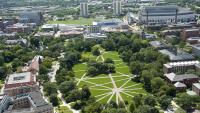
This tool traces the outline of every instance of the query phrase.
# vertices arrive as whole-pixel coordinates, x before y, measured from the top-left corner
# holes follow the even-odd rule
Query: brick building
[[[198,37],[199,35],[199,29],[195,28],[190,28],[192,29],[184,29],[181,33],[181,38],[182,40],[186,40],[191,37]]]
[[[178,82],[182,83],[188,86],[192,86],[192,84],[198,82],[199,81],[199,77],[193,74],[184,74],[178,75],[174,73],[167,73],[169,74],[164,74],[164,76],[169,83],[174,84]]]
[[[39,88],[36,81],[36,75],[30,72],[26,72],[22,73],[12,74],[7,77],[4,85],[4,93],[9,96],[17,96],[17,95],[25,93],[39,90]]]

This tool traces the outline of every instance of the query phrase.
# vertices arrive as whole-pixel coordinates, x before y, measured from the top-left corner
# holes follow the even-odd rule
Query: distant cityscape
[[[26,1],[22,0],[3,0],[0,5],[0,90],[0,113],[200,113],[200,25],[199,21],[200,7],[200,0],[30,0]]]

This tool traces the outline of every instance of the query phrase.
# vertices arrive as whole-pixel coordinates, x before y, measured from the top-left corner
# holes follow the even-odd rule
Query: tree
[[[135,104],[136,108],[140,106],[141,104],[142,106],[142,95],[137,95],[133,97],[133,100]]]
[[[65,81],[70,81],[72,77],[74,77],[75,76],[73,72],[72,71],[68,71],[68,70],[64,68],[60,68],[57,72],[56,76],[55,77],[58,85],[59,84],[60,84]]]
[[[39,45],[39,39],[34,37],[35,38],[31,38],[30,41],[31,45],[36,46],[34,47],[39,47],[40,43]]]
[[[65,96],[65,98],[66,102],[69,103],[75,101],[80,100],[82,95],[81,96],[81,91],[76,89],[73,89],[75,90],[71,90],[70,93],[69,91],[67,96]]]
[[[149,95],[145,97],[144,100],[144,104],[154,107],[156,105],[156,101],[154,97]]]
[[[93,47],[92,52],[93,55],[98,56],[100,55],[100,52],[98,47]]]
[[[71,104],[72,108],[78,110],[80,110],[82,106],[81,100],[80,102],[79,100],[77,101],[76,102]]]
[[[90,90],[89,89],[85,84],[82,88],[81,94],[82,96],[81,100],[82,99],[89,99],[89,98],[91,94]]]
[[[83,109],[82,112],[83,113],[101,113],[102,109],[102,108],[101,104],[97,103],[92,103],[94,104],[90,104]]]
[[[106,50],[107,51],[111,51],[115,50],[115,44],[113,40],[111,39],[109,39],[102,42],[102,48],[103,46]]]
[[[94,66],[90,66],[87,71],[87,75],[94,76],[98,73],[98,71]]]
[[[64,82],[59,85],[59,89],[63,95],[66,95],[70,92],[68,91],[73,91],[71,90],[75,89],[76,86],[74,82],[72,81],[66,81]]]
[[[42,84],[46,83],[50,80],[48,75],[46,74],[39,74],[37,78],[40,83]]]
[[[193,103],[192,100],[191,96],[188,95],[188,94],[182,93],[184,94],[179,94],[177,97],[176,101],[180,106],[182,108],[185,110],[187,110],[191,108]]]
[[[49,96],[52,94],[57,94],[57,87],[56,83],[50,83],[48,82],[44,84],[44,90],[46,95]]]
[[[170,104],[171,106],[171,98],[166,96],[162,97],[159,99],[159,101],[160,105],[162,109],[166,110],[169,106]]]
[[[49,72],[48,68],[41,64],[39,68],[40,72],[39,70],[39,74],[47,74]]]
[[[129,111],[132,113],[135,111],[135,105],[133,101],[129,104]]]
[[[49,98],[49,99],[53,106],[58,106],[59,105],[59,101],[57,95],[58,94],[51,94]]]
[[[130,50],[126,51],[125,51],[120,54],[120,56],[124,62],[129,62],[132,55],[132,51]]]
[[[124,102],[120,101],[118,104],[119,109],[120,108],[124,108],[125,107]]]
[[[0,66],[2,66],[3,65],[5,61],[4,62],[4,57],[0,55]]]
[[[139,106],[139,108],[135,110],[135,112],[133,113],[159,113],[159,111],[154,107],[153,107],[146,105],[142,105],[144,106]]]
[[[114,64],[114,61],[110,58],[106,58],[104,62],[105,63],[109,63]]]
[[[139,75],[141,71],[141,66],[139,61],[133,61],[135,62],[131,62],[130,65],[130,71],[132,74]]]
[[[143,72],[142,70],[142,75],[141,79],[144,83],[144,87],[146,91],[151,92],[152,91],[151,80],[153,77],[153,76],[149,71],[145,70]]]
[[[155,77],[157,78],[153,78],[151,81],[151,84],[154,91],[157,92],[158,92],[161,87],[165,84],[164,80],[159,77]]]

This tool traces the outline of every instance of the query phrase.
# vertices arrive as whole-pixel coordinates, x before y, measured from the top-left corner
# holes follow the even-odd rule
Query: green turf
[[[75,77],[80,79],[86,72],[84,71],[78,71],[80,72],[75,72]]]
[[[125,67],[116,67],[115,70],[120,73],[129,75],[130,74],[129,69],[126,65]]]
[[[102,84],[105,83],[110,82],[110,78],[99,78],[95,79],[86,79],[86,81],[98,84]]]
[[[87,64],[78,64],[73,67],[73,68],[75,72],[78,71],[82,70],[86,70],[87,68]]]
[[[111,58],[113,60],[121,60],[118,54],[119,53],[113,52],[108,52],[103,54],[104,59],[109,58]]]
[[[93,54],[90,52],[84,52],[83,54],[82,52],[82,57],[87,58],[89,58],[91,60],[96,60],[98,56],[91,55]]]
[[[59,113],[74,113],[72,111],[67,108],[69,107],[63,106],[58,107],[60,108],[56,108],[56,111]]]
[[[113,59],[115,63],[115,67],[116,73],[113,73],[111,74],[115,83],[117,87],[117,88],[121,88],[121,89],[124,93],[121,92],[120,94],[124,100],[130,101],[132,98],[134,96],[138,94],[147,94],[147,93],[143,88],[143,84],[139,84],[130,80],[130,77],[131,75],[129,71],[129,68],[126,63],[125,64],[119,56],[117,52],[109,51],[108,52],[104,52],[102,56],[103,56],[104,59],[109,58]],[[116,94],[114,94],[112,98],[111,97],[112,93],[107,96],[105,95],[108,95],[108,93],[113,91],[114,87],[112,83],[111,79],[108,74],[102,74],[95,77],[93,77],[85,76],[78,85],[79,89],[80,88],[84,85],[87,85],[90,89],[92,96],[96,96],[96,100],[100,100],[98,101],[102,103],[107,103],[107,101],[111,98],[111,100],[116,101]],[[75,67],[73,69],[77,78],[81,78],[83,76],[87,69],[87,65],[79,64],[80,65],[75,65]],[[82,58],[83,57],[99,61],[101,61],[103,60],[100,56],[97,60],[97,56],[94,56],[90,53],[92,52],[86,52],[82,54]],[[82,70],[84,71],[79,71]],[[126,93],[128,94],[123,94]]]

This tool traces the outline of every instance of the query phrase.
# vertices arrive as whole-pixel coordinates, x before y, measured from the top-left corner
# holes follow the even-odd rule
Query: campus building
[[[178,82],[181,82],[179,83],[175,85],[178,86],[185,86],[183,84],[184,84],[187,86],[192,86],[192,84],[198,82],[199,81],[199,77],[193,74],[184,74],[178,75],[174,73],[167,73],[169,74],[164,74],[164,76],[169,83],[174,84]],[[181,83],[182,83],[181,85],[180,83]]]
[[[121,0],[113,0],[113,15],[120,15],[122,12],[122,5]]]
[[[180,62],[171,62],[163,65],[163,69],[164,73],[173,73],[171,72],[177,73],[178,72],[185,73],[187,70],[192,69],[196,71],[200,71],[200,62],[198,61],[184,61]]]
[[[4,88],[4,94],[5,94],[12,97],[17,96],[17,95],[25,93],[39,90],[38,83],[37,85],[36,79],[36,75],[30,72],[25,72],[23,73],[19,73],[8,75],[5,81]]]
[[[192,52],[194,55],[199,57],[200,55],[200,44],[195,44],[197,45],[191,45],[192,49]]]
[[[12,103],[4,113],[54,113],[53,110],[53,106],[47,103],[43,98],[41,93],[39,92],[29,92],[31,93],[22,94],[16,97],[12,102]]]
[[[184,29],[181,33],[180,35],[181,39],[185,41],[186,40],[191,37],[196,37],[200,36],[199,33],[199,29],[197,28],[190,28],[188,29]]]
[[[88,9],[88,3],[86,2],[81,2],[80,5],[80,15],[83,17],[88,17],[89,16]]]
[[[167,49],[170,47],[166,44],[160,41],[150,41],[149,44],[153,47],[158,50]]]
[[[101,27],[102,26],[93,25],[92,26],[88,26],[87,29],[87,33],[101,33],[102,32]]]
[[[141,24],[150,25],[165,25],[179,23],[186,23],[195,22],[195,13],[189,9],[187,8],[183,8],[178,6],[172,5],[169,5],[165,6],[148,6],[141,8],[138,15],[139,19],[139,21]]]
[[[200,83],[194,83],[192,86],[192,91],[194,91],[199,97],[200,95]]]
[[[181,50],[173,49],[163,49],[158,51],[160,52],[160,53],[164,55],[167,55],[169,57],[170,61],[174,62],[181,61],[191,61],[196,59],[193,57],[194,56],[190,54],[182,51]]]
[[[42,13],[40,12],[35,11],[31,11],[27,10],[29,11],[23,11],[21,12],[19,17],[20,17],[19,21],[23,23],[36,23],[37,25],[41,23],[43,19]]]
[[[4,94],[0,94],[0,113],[2,113],[6,110],[8,109],[9,105],[10,105],[12,100],[11,99],[10,97]]]

